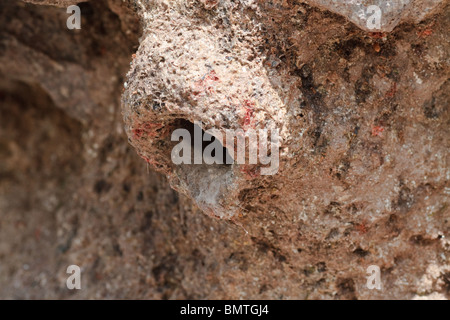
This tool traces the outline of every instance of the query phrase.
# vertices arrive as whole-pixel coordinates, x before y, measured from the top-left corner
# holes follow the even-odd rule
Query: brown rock
[[[449,123],[448,8],[441,9],[416,25],[409,20],[389,33],[370,33],[361,30],[338,15],[303,4],[287,2],[243,1],[233,6],[230,1],[220,1],[211,9],[196,1],[160,1],[151,7],[144,1],[107,1],[82,2],[82,29],[69,31],[65,26],[68,14],[61,8],[10,1],[0,3],[0,271],[0,297],[5,298],[192,298],[341,299],[448,298],[449,249],[448,160]],[[235,166],[209,171],[205,168],[177,168],[170,160],[167,133],[201,119],[206,128],[236,129],[244,125],[281,130],[280,169],[275,175],[258,176],[259,165],[250,168]],[[82,290],[72,291],[65,288],[66,268],[73,263],[82,267]],[[367,269],[371,264],[381,267],[382,290],[367,289]],[[205,202],[194,189],[208,191],[219,182],[220,186],[213,202]],[[222,171],[232,177],[229,182],[217,181]],[[165,174],[171,183],[187,197],[170,189]],[[197,205],[209,214],[224,219],[213,219],[197,209]],[[140,159],[134,149],[152,163]],[[133,147],[128,146],[126,133]]]

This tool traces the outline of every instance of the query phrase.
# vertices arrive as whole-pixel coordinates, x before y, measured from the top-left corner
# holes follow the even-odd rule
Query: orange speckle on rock
[[[208,75],[206,75],[204,81],[207,80],[215,81],[219,81],[219,78],[216,73],[215,70],[211,70],[213,71],[210,71]]]
[[[383,130],[384,132],[384,127],[380,126],[376,126],[372,127],[372,136],[379,136],[381,137],[382,135]]]
[[[385,37],[386,37],[387,34],[382,32],[369,32],[369,34],[368,35],[373,38],[377,39],[381,39]]]
[[[198,96],[199,94],[204,93],[210,94],[214,93],[214,82],[216,82],[220,80],[215,71],[216,70],[211,70],[210,72],[194,83],[195,88],[193,89],[192,93],[194,96]]]
[[[378,43],[374,43],[373,46],[374,51],[377,52],[377,53],[381,51],[381,48],[379,44]]]
[[[430,28],[428,28],[422,31],[418,31],[417,34],[420,37],[426,37],[432,34],[433,32],[434,31]]]
[[[153,161],[150,159],[144,156],[139,154],[140,157],[148,163],[151,164],[155,164],[155,161]]]
[[[244,100],[244,107],[245,113],[243,121],[243,126],[251,126],[254,120],[254,115],[255,103],[249,100]]]
[[[133,138],[136,139],[140,139],[142,137],[143,131],[141,129],[137,128],[133,129],[132,128]]]
[[[368,229],[367,231],[367,227],[365,223],[366,222],[363,222],[355,226],[355,228],[360,234],[364,234],[367,233]]]
[[[250,180],[260,176],[260,172],[258,167],[251,167],[247,165],[243,165],[240,169],[241,173],[243,173],[248,181],[249,180]]]
[[[145,136],[156,136],[156,130],[161,128],[163,126],[161,123],[149,122],[145,122],[141,123],[138,123],[132,130],[134,140],[135,139],[140,139],[144,137]]]

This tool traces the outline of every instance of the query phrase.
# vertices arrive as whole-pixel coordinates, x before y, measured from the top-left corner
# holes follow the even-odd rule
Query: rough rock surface
[[[63,8],[12,1],[0,3],[0,297],[15,298],[257,298],[281,299],[450,298],[449,241],[449,83],[448,6],[432,12],[425,18],[405,13],[404,22],[389,33],[368,33],[334,13],[296,1],[138,1],[105,0],[82,3],[82,29],[76,32],[65,29],[67,14]],[[279,172],[273,176],[259,176],[257,167],[235,167],[223,169],[234,178],[212,207],[204,204],[185,182],[196,181],[212,185],[214,177],[193,168],[174,168],[167,157],[165,131],[201,119],[206,127],[225,128],[246,125],[277,127],[282,135]],[[82,267],[82,290],[70,291],[65,288],[66,268],[72,263]],[[382,290],[369,290],[366,286],[366,267],[377,264],[381,268]],[[167,175],[171,184],[195,201],[172,191],[165,177],[152,169]],[[197,205],[207,213],[227,219],[215,219],[201,213]],[[147,161],[141,160],[125,136]],[[66,4],[62,1],[41,1],[47,4]]]
[[[443,4],[447,1],[439,0],[398,0],[394,1],[386,0],[373,0],[369,1],[365,0],[309,0],[311,4],[317,5],[344,16],[364,30],[375,32],[377,31],[388,32],[392,31],[398,24],[404,22],[417,23],[421,21],[427,16],[434,13],[443,8]],[[373,16],[373,10],[369,10],[369,6],[375,6],[379,8],[381,15],[380,26],[374,28],[366,22]]]

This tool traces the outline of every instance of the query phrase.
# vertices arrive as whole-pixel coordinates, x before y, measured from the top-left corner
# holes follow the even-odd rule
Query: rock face
[[[406,22],[417,23],[421,21],[426,17],[439,9],[445,1],[439,0],[399,0],[395,1],[383,0],[366,1],[362,0],[309,0],[310,3],[329,10],[338,14],[342,15],[362,29],[367,31],[378,32],[390,32],[400,23]],[[373,26],[367,23],[374,17],[375,11],[379,10],[380,16],[380,23],[378,27]],[[370,9],[371,6],[375,6],[377,8]]]
[[[448,8],[439,1],[406,1],[403,7],[388,7],[386,1],[374,1],[384,11],[380,30],[392,33],[367,32],[359,15],[362,1],[311,1],[307,4],[295,1],[132,1],[106,0],[81,3],[82,29],[70,31],[64,27],[68,16],[64,8],[41,6],[15,1],[0,4],[0,115],[0,212],[2,216],[0,244],[0,296],[27,298],[249,298],[292,299],[449,298],[449,289],[449,129],[449,49],[446,32],[449,28]],[[279,166],[272,176],[262,174],[263,164],[201,165],[174,165],[171,151],[176,143],[170,138],[175,129],[196,130],[194,124],[201,122],[204,130],[215,129],[215,135],[230,129],[279,131]],[[73,263],[83,267],[82,290],[74,292],[65,289],[66,268]],[[373,264],[381,268],[381,291],[367,288],[367,268]],[[48,4],[63,6],[73,1],[42,1]],[[229,152],[230,142],[218,139]],[[187,197],[172,191],[169,184]]]
[[[188,129],[194,122],[202,122],[204,130],[215,128],[224,134],[226,129],[243,131],[264,129],[281,131],[281,139],[288,137],[286,107],[273,85],[264,66],[265,58],[256,54],[248,42],[235,44],[228,31],[212,24],[207,26],[192,29],[190,20],[183,14],[182,10],[154,19],[157,13],[150,11],[145,34],[126,81],[123,103],[128,136],[143,158],[168,175],[172,185],[195,200],[198,206],[208,214],[223,218],[231,218],[239,212],[242,204],[238,197],[243,191],[261,183],[261,169],[251,165],[174,165],[170,155],[174,145],[171,141],[171,133],[178,128]],[[257,43],[263,40],[256,35],[249,36]],[[206,14],[200,10],[199,15]]]

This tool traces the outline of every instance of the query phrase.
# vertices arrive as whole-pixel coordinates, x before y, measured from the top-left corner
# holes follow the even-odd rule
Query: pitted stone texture
[[[0,1],[0,89],[1,128],[0,141],[0,264],[0,298],[97,299],[372,299],[449,298],[450,212],[448,202],[449,73],[448,10],[440,12],[416,25],[399,25],[390,35],[367,34],[336,14],[294,1],[242,1],[220,1],[214,6],[203,6],[210,1],[185,0],[199,8],[201,12],[183,11],[192,31],[207,26],[222,34],[228,30],[232,44],[249,48],[256,59],[261,58],[272,87],[286,107],[287,149],[280,172],[271,179],[257,180],[239,194],[241,213],[232,222],[204,216],[188,198],[171,191],[164,176],[155,173],[126,142],[119,103],[125,73],[129,70],[132,53],[136,52],[139,23],[126,14],[135,1],[92,1],[79,5],[91,14],[80,32],[67,32],[65,9],[18,3],[12,10],[4,8],[15,1]],[[65,290],[66,266],[75,263],[83,268],[83,290]],[[381,268],[382,290],[367,289],[367,266],[376,264]],[[147,12],[148,19],[169,15],[176,10],[168,6]],[[39,101],[40,92],[53,102],[47,108]],[[68,131],[69,118],[78,119],[76,129]],[[169,80],[176,67],[160,73]],[[70,162],[77,164],[78,170],[64,170]],[[71,103],[57,92],[68,93],[73,99]],[[17,84],[14,95],[5,83]],[[27,100],[42,107],[27,109]],[[257,37],[247,34],[256,25]],[[159,21],[146,20],[150,27]],[[140,1],[151,9],[150,1]]]
[[[198,165],[176,166],[172,162],[170,153],[174,145],[171,141],[172,130],[181,128],[179,120],[202,123],[205,131],[209,129],[219,130],[225,137],[225,130],[279,130],[282,139],[288,136],[285,105],[271,83],[262,57],[257,57],[251,47],[245,44],[233,44],[229,32],[207,25],[191,28],[192,24],[183,13],[173,10],[170,15],[158,19],[150,20],[145,37],[142,41],[129,73],[123,97],[124,115],[127,131],[131,143],[143,158],[168,176],[173,187],[191,197],[204,212],[217,217],[230,219],[239,211],[238,193],[248,187],[251,180],[263,180],[260,167],[249,165],[214,166],[200,167]]]

